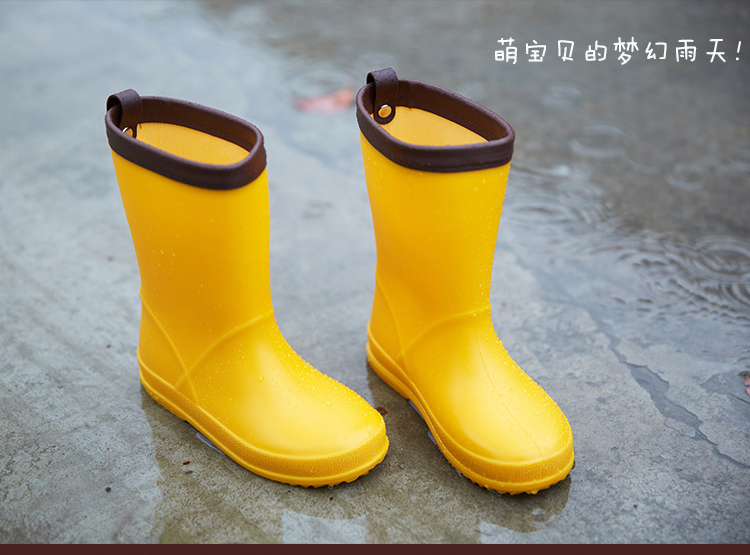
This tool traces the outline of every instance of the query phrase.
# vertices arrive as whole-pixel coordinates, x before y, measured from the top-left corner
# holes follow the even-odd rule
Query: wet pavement
[[[750,538],[750,399],[742,373],[750,370],[750,34],[750,7],[744,2],[531,2],[459,1],[153,2],[1,2],[0,15],[0,407],[0,542],[507,543],[689,542],[747,543]],[[249,120],[261,129],[266,139],[271,201],[271,286],[279,327],[297,352],[316,367],[352,388],[384,413],[391,446],[383,463],[354,483],[319,489],[291,487],[258,477],[240,467],[146,395],[138,382],[136,351],[140,313],[138,269],[103,128],[106,96],[127,89],[201,103]],[[492,289],[493,322],[512,357],[558,402],[572,424],[577,459],[568,479],[536,495],[498,496],[460,477],[432,443],[418,414],[368,368],[365,359],[366,328],[374,283],[375,246],[351,96],[369,71],[390,65],[403,77],[427,81],[464,94],[504,116],[517,132],[516,146],[497,244]],[[539,45],[547,46],[541,62],[532,61]]]

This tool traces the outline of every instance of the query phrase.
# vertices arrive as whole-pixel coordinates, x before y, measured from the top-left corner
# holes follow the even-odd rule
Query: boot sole
[[[489,490],[513,495],[521,493],[534,494],[563,480],[569,473],[573,466],[574,456],[572,445],[567,446],[558,453],[543,461],[536,461],[527,465],[529,474],[538,474],[539,467],[552,466],[559,470],[532,480],[521,482],[512,482],[499,480],[495,477],[483,475],[468,467],[461,461],[461,457],[483,462],[485,466],[503,467],[503,465],[472,453],[459,446],[441,427],[418,392],[405,373],[379,346],[370,334],[368,329],[367,359],[372,369],[382,380],[403,397],[410,401],[426,424],[442,454],[459,473],[476,484]],[[505,465],[513,468],[514,474],[519,471],[519,464]]]
[[[287,484],[308,487],[332,486],[346,482],[351,482],[366,474],[383,460],[388,448],[388,440],[384,433],[375,436],[353,451],[329,456],[324,459],[318,458],[298,458],[286,457],[256,448],[234,434],[203,409],[199,407],[144,365],[139,356],[140,374],[140,381],[146,391],[157,403],[182,420],[190,424],[226,455],[243,467],[256,474],[271,480]],[[278,460],[304,467],[324,467],[328,464],[325,459],[338,460],[351,457],[362,458],[357,454],[374,450],[375,455],[364,463],[353,469],[343,472],[335,472],[320,476],[308,476],[284,474],[257,463],[258,459],[269,461]],[[377,443],[382,443],[382,447],[378,449]]]

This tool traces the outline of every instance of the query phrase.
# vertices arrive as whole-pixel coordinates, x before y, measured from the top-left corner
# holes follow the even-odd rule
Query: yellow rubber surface
[[[179,417],[190,423],[235,461],[255,473],[277,481],[306,486],[324,486],[352,480],[368,472],[384,458],[388,445],[383,417],[358,394],[317,370],[297,355],[278,330],[271,301],[269,269],[269,207],[267,171],[246,186],[229,190],[204,189],[174,181],[111,153],[139,265],[142,307],[138,354],[143,386],[152,397]],[[231,142],[173,124],[139,124],[137,138],[180,157],[218,165],[235,163],[248,153]]]
[[[417,407],[446,457],[462,474],[486,488],[509,493],[534,493],[565,478],[572,466],[574,457],[572,432],[565,416],[548,394],[513,361],[494,331],[490,311],[490,286],[496,239],[510,165],[451,174],[405,169],[384,156],[360,136],[377,249],[376,284],[368,331],[368,361],[379,376]],[[398,107],[396,118],[383,127],[401,141],[438,145],[462,144],[484,140],[456,124],[423,110]]]

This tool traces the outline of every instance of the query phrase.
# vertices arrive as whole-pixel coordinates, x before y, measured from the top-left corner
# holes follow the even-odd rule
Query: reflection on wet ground
[[[750,12],[742,2],[677,2],[641,3],[537,2],[456,1],[154,2],[5,2],[0,20],[0,45],[14,45],[16,55],[0,60],[10,110],[4,110],[0,165],[0,285],[12,294],[0,301],[0,327],[9,345],[0,349],[3,449],[0,453],[0,541],[209,542],[747,542],[750,476],[750,404],[740,372],[750,370],[750,135],[746,100],[749,56],[719,64],[634,60],[624,67],[583,62],[584,45],[631,33],[646,41],[724,37],[729,45],[741,40]],[[308,489],[282,485],[250,474],[153,401],[137,385],[138,274],[101,124],[106,96],[131,86],[141,93],[185,98],[238,115],[260,126],[266,140],[271,188],[271,271],[274,305],[282,332],[304,358],[356,391],[383,413],[392,445],[383,463],[359,480],[332,488]],[[576,441],[576,464],[568,479],[536,495],[507,496],[485,491],[459,475],[435,447],[420,416],[366,366],[363,346],[372,293],[375,251],[352,99],[368,71],[390,66],[404,77],[432,82],[466,95],[504,116],[516,130],[517,140],[498,238],[492,288],[493,321],[510,354],[547,390],[569,416]],[[491,56],[499,37],[549,43],[549,63],[500,65]],[[569,64],[553,57],[556,40],[578,39],[581,59]]]

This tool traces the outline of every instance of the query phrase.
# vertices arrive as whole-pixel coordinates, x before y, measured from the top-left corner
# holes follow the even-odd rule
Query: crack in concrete
[[[710,440],[698,429],[703,423],[695,414],[680,406],[668,399],[667,394],[669,387],[669,383],[645,366],[640,366],[629,363],[625,360],[621,360],[628,367],[635,380],[650,396],[656,407],[663,416],[677,420],[694,429],[695,433],[692,439],[708,443],[712,448],[714,454],[736,466],[743,469],[750,469],[750,465],[745,464],[719,451],[718,444]],[[613,352],[617,353],[613,348]]]
[[[631,374],[636,381],[644,390],[648,392],[657,409],[666,417],[682,422],[688,426],[697,430],[703,422],[693,413],[670,400],[667,396],[669,388],[669,382],[665,380],[646,366],[637,365],[629,363],[624,360],[620,360],[629,367]]]
[[[745,464],[719,451],[718,444],[708,439],[708,437],[700,431],[700,426],[704,423],[696,415],[668,398],[669,383],[645,365],[638,365],[630,363],[625,356],[618,351],[616,345],[620,342],[604,329],[606,325],[598,321],[600,330],[608,338],[610,350],[622,364],[626,365],[638,385],[648,393],[657,410],[667,419],[673,419],[683,423],[694,430],[694,435],[691,439],[708,443],[712,448],[714,454],[741,469],[750,469],[750,465]]]

